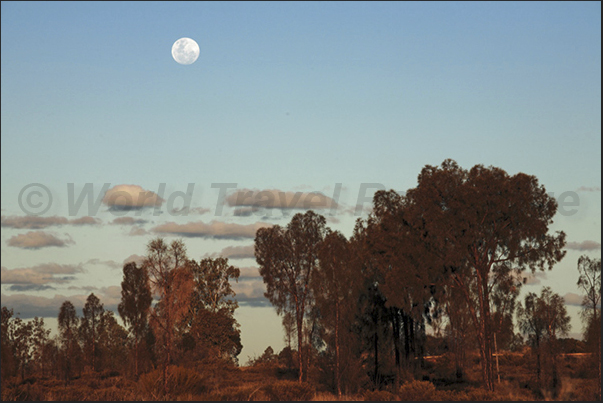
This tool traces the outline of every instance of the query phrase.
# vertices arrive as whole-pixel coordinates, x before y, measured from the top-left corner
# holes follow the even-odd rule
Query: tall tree
[[[440,167],[426,166],[419,175],[417,187],[408,191],[406,197],[408,202],[404,210],[404,220],[420,247],[414,255],[424,262],[423,267],[443,272],[453,285],[458,287],[467,302],[480,348],[483,381],[487,389],[493,390],[493,328],[490,299],[493,286],[507,276],[528,269],[532,271],[549,269],[564,257],[565,234],[561,231],[551,235],[548,230],[557,209],[557,203],[538,182],[536,177],[520,173],[510,176],[500,168],[477,165],[468,171],[463,169],[451,160],[445,160]]]
[[[524,305],[519,305],[517,309],[518,324],[521,332],[527,336],[537,356],[537,372],[539,381],[543,381],[542,377],[543,367],[541,362],[543,345],[548,345],[548,357],[551,361],[551,365],[547,368],[552,371],[552,385],[547,385],[554,388],[558,386],[558,378],[556,360],[555,344],[558,335],[565,335],[571,328],[570,321],[563,298],[554,292],[548,287],[544,287],[541,292],[540,296],[534,293],[528,293],[525,297]]]
[[[138,267],[135,262],[131,262],[124,265],[123,270],[123,280],[121,284],[122,289],[121,294],[121,301],[118,306],[118,311],[122,319],[127,326],[134,340],[135,364],[135,376],[139,377],[139,357],[140,343],[144,340],[145,334],[148,330],[148,316],[152,301],[149,276],[145,267]]]
[[[58,319],[58,326],[63,349],[63,368],[66,381],[72,377],[73,363],[79,355],[79,346],[77,340],[79,321],[75,308],[70,301],[64,301],[60,308]]]
[[[163,348],[163,377],[162,381],[164,394],[167,390],[168,374],[168,367],[171,361],[176,327],[182,320],[190,307],[190,300],[193,287],[193,280],[185,245],[181,240],[175,240],[169,245],[161,238],[157,238],[150,241],[147,247],[147,255],[144,261],[143,265],[148,272],[152,287],[160,299],[151,312],[151,320],[155,328],[155,332]]]
[[[97,370],[96,363],[98,335],[99,333],[101,318],[104,312],[104,307],[98,298],[92,292],[88,297],[83,308],[83,316],[80,323],[81,331],[83,337],[84,347],[87,351],[87,356],[89,357],[92,368],[95,372]]]
[[[337,231],[333,232],[327,229],[327,233],[318,251],[319,265],[312,278],[311,284],[316,304],[320,311],[320,317],[324,328],[330,333],[327,342],[335,352],[335,368],[334,375],[337,394],[341,397],[341,366],[340,349],[344,328],[344,314],[350,310],[345,310],[344,305],[357,302],[352,300],[353,288],[350,283],[354,275],[350,261],[349,243],[344,235]]]
[[[126,362],[122,358],[127,355],[128,333],[117,321],[112,311],[104,311],[100,318],[98,337],[98,348],[100,361],[98,364],[101,368],[108,369],[113,371],[120,370],[126,366]]]
[[[601,397],[601,297],[601,259],[590,259],[588,256],[584,255],[579,258],[578,263],[579,278],[577,284],[580,289],[585,293],[582,304],[583,308],[582,314],[582,318],[585,325],[585,339],[590,346],[596,345],[594,351],[598,365],[598,373],[599,377],[598,390],[599,400]]]
[[[295,313],[298,347],[299,381],[301,383],[304,375],[303,366],[303,348],[304,318],[310,297],[310,279],[318,264],[318,249],[324,237],[326,229],[326,221],[324,217],[308,210],[305,214],[299,213],[294,216],[286,228],[276,225],[272,227],[262,228],[257,231],[255,239],[255,256],[267,290],[265,295],[276,308],[279,314],[288,311]]]
[[[413,365],[418,369],[416,364],[421,364],[424,335],[425,320],[440,312],[434,305],[437,295],[443,293],[443,287],[436,287],[440,282],[441,273],[429,269],[430,263],[425,255],[416,256],[421,247],[416,245],[420,240],[415,237],[404,217],[407,201],[404,197],[393,191],[380,191],[375,194],[373,201],[373,210],[367,222],[367,241],[375,263],[378,267],[383,279],[380,288],[386,300],[386,305],[389,309],[393,335],[395,360],[398,376],[401,364],[401,349],[400,342],[404,339],[404,361],[406,366]]]
[[[205,346],[209,350],[215,351],[219,356],[236,362],[238,355],[242,349],[239,326],[233,314],[238,307],[238,302],[233,298],[237,295],[232,288],[230,281],[238,281],[240,270],[229,264],[227,258],[219,257],[202,259],[199,263],[191,260],[191,268],[194,284],[189,311],[185,318],[188,333],[197,347]]]

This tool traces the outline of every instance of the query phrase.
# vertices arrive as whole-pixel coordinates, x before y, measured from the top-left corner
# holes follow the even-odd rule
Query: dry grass
[[[345,395],[341,397],[319,385],[299,384],[294,373],[276,365],[263,365],[255,367],[238,367],[210,364],[194,368],[170,367],[170,374],[168,395],[163,397],[160,372],[156,371],[143,375],[137,382],[114,373],[87,373],[67,383],[53,378],[29,378],[21,382],[14,378],[2,380],[2,401],[29,400],[88,401],[176,400],[185,401],[271,401],[294,400],[331,401],[358,401],[362,400],[381,401],[401,400],[424,401],[519,401],[540,400],[591,401],[597,398],[597,380],[593,362],[574,357],[562,358],[559,363],[561,385],[556,394],[541,389],[535,377],[535,368],[530,356],[514,355],[500,356],[501,384],[495,382],[495,392],[487,392],[479,386],[479,363],[469,370],[465,382],[456,382],[452,368],[453,362],[445,357],[426,366],[423,376],[432,381],[422,381],[406,380],[397,391],[390,387],[389,391],[367,391],[354,395]]]

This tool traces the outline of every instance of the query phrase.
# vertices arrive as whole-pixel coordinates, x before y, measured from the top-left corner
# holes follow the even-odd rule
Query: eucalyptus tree
[[[599,400],[601,396],[601,312],[601,259],[592,259],[585,255],[579,257],[578,264],[579,278],[577,284],[580,289],[585,293],[582,304],[583,308],[582,314],[582,318],[585,325],[585,339],[589,345],[594,350],[598,364],[598,373],[599,377],[598,390]]]
[[[198,263],[192,260],[190,264],[193,280],[193,290],[190,302],[189,310],[184,319],[185,328],[197,348],[203,347],[216,352],[219,356],[236,362],[238,356],[242,349],[239,325],[234,316],[234,312],[238,307],[238,303],[235,298],[236,294],[232,288],[231,281],[238,281],[240,274],[240,269],[229,264],[227,257],[201,259]]]
[[[538,379],[541,380],[542,368],[541,360],[543,343],[548,346],[548,352],[551,365],[547,367],[552,371],[552,385],[555,389],[558,385],[558,377],[556,361],[556,340],[559,335],[566,335],[571,328],[570,319],[566,309],[564,299],[560,296],[552,291],[550,287],[544,287],[541,292],[540,296],[534,293],[529,293],[526,295],[524,305],[519,305],[517,310],[518,324],[521,332],[527,335],[537,355],[537,369]]]
[[[96,363],[98,336],[100,331],[101,319],[104,312],[104,307],[98,298],[92,292],[87,298],[86,302],[83,308],[83,316],[80,322],[80,331],[82,336],[84,348],[87,350],[87,358],[88,356],[93,370],[97,370]]]
[[[311,299],[310,280],[318,265],[318,251],[326,231],[326,221],[324,217],[308,210],[305,214],[297,213],[285,228],[278,225],[259,229],[256,234],[255,241],[255,256],[260,269],[260,273],[266,286],[265,295],[276,308],[278,313],[290,312],[294,314],[296,323],[298,348],[299,382],[302,382],[304,374],[303,365],[304,351],[303,346],[304,324],[304,318]]]
[[[440,278],[451,287],[457,287],[466,302],[480,348],[483,381],[487,389],[493,390],[493,324],[491,308],[492,289],[509,276],[516,276],[523,271],[549,270],[564,257],[565,233],[549,234],[549,227],[557,210],[557,204],[553,197],[549,196],[536,177],[521,173],[511,176],[500,168],[477,165],[467,171],[451,160],[446,160],[439,167],[429,166],[424,167],[418,177],[418,185],[406,193],[402,219],[414,252],[409,254],[415,261],[417,267],[436,271],[434,278]]]
[[[121,301],[118,306],[118,311],[120,316],[128,328],[134,340],[135,364],[135,374],[137,378],[139,374],[139,356],[140,344],[144,339],[149,326],[148,319],[152,301],[152,295],[150,285],[150,281],[147,270],[144,266],[138,267],[135,262],[131,262],[124,265],[123,270],[123,279],[121,285]]]
[[[175,240],[169,245],[161,238],[157,238],[150,241],[147,246],[147,254],[142,266],[148,271],[152,289],[158,297],[158,301],[151,311],[150,318],[162,350],[163,360],[162,364],[163,374],[163,386],[164,394],[167,390],[168,370],[172,357],[176,327],[185,316],[189,309],[193,286],[193,279],[184,243],[180,240]]]

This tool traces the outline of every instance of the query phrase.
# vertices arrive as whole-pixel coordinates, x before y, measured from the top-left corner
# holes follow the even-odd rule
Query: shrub
[[[204,393],[207,389],[206,380],[203,376],[193,369],[170,366],[168,372],[167,391],[167,395],[174,397],[185,395],[198,395]],[[138,387],[140,392],[156,400],[158,397],[163,395],[162,370],[158,369],[149,373],[142,375],[138,383]]]
[[[406,401],[419,401],[434,400],[436,392],[435,386],[432,383],[424,381],[418,381],[414,380],[401,386],[398,393],[401,400]]]
[[[306,383],[301,383],[293,381],[289,381],[283,380],[284,381],[279,381],[266,385],[259,390],[264,393],[267,399],[273,401],[306,401],[312,399],[315,393],[315,391],[313,387]]]
[[[369,391],[365,392],[364,396],[364,400],[367,401],[393,401],[397,400],[397,396],[387,391],[381,391],[377,390],[375,391]]]

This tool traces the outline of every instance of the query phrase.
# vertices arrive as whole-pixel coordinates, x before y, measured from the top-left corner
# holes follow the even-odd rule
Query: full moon
[[[181,64],[185,65],[189,65],[195,62],[199,55],[199,47],[197,43],[193,40],[187,37],[178,39],[173,45],[172,48],[172,55],[175,61]]]

